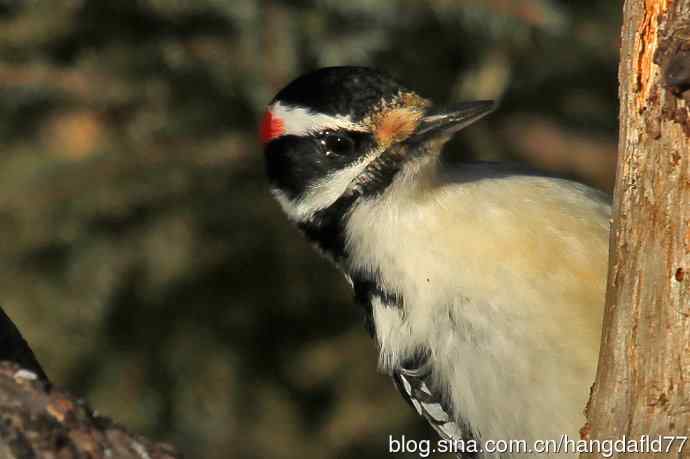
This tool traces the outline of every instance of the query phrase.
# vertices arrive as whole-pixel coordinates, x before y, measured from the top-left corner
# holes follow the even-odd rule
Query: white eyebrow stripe
[[[352,122],[350,116],[328,115],[314,112],[304,107],[293,107],[284,105],[280,102],[276,102],[267,108],[273,116],[281,120],[284,129],[282,135],[292,135],[301,136],[320,131],[342,129],[365,132],[367,129],[363,125]]]

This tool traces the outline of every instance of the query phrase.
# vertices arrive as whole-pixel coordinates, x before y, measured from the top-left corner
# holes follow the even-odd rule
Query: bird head
[[[279,92],[267,107],[260,129],[260,136],[264,147],[267,172],[274,194],[290,218],[299,223],[310,220],[319,212],[340,200],[354,201],[362,197],[379,194],[404,170],[417,162],[434,157],[454,134],[492,111],[495,103],[488,101],[465,102],[449,108],[438,109],[431,102],[379,71],[361,67],[328,67],[299,77]]]

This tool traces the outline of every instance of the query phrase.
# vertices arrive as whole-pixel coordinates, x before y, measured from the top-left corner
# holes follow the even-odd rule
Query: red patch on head
[[[280,118],[275,116],[269,111],[267,111],[264,116],[260,128],[260,141],[265,144],[276,138],[280,136],[284,133],[284,126],[283,122]]]

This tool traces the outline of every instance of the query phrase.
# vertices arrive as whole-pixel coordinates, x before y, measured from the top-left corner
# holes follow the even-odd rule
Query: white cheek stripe
[[[344,193],[350,185],[381,152],[375,150],[360,160],[317,181],[308,188],[301,197],[296,200],[291,200],[281,191],[277,189],[272,189],[273,194],[290,219],[296,222],[302,222],[310,220],[315,213],[332,205]]]
[[[320,131],[342,129],[366,132],[365,126],[352,122],[350,116],[328,115],[314,112],[303,107],[293,107],[285,105],[278,101],[268,107],[273,117],[282,121],[283,130],[282,135],[292,135],[301,136]]]
[[[358,161],[357,163],[343,169],[332,173],[310,186],[300,198],[296,200],[290,200],[284,193],[277,189],[271,190],[274,196],[278,201],[290,219],[296,222],[302,222],[310,220],[315,213],[333,204],[346,190],[349,185],[364,169],[368,163],[368,157],[366,161]]]

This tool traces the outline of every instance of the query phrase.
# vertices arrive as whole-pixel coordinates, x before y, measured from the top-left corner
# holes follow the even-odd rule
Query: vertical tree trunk
[[[687,115],[690,102],[690,0],[626,0],[624,6],[621,57],[619,72],[620,122],[619,157],[615,190],[614,213],[604,328],[598,372],[587,409],[588,422],[581,434],[589,439],[638,439],[643,435],[690,435],[690,122]],[[690,444],[678,455],[682,439],[676,439],[666,457],[690,457]],[[633,457],[651,457],[653,454],[634,454]]]

